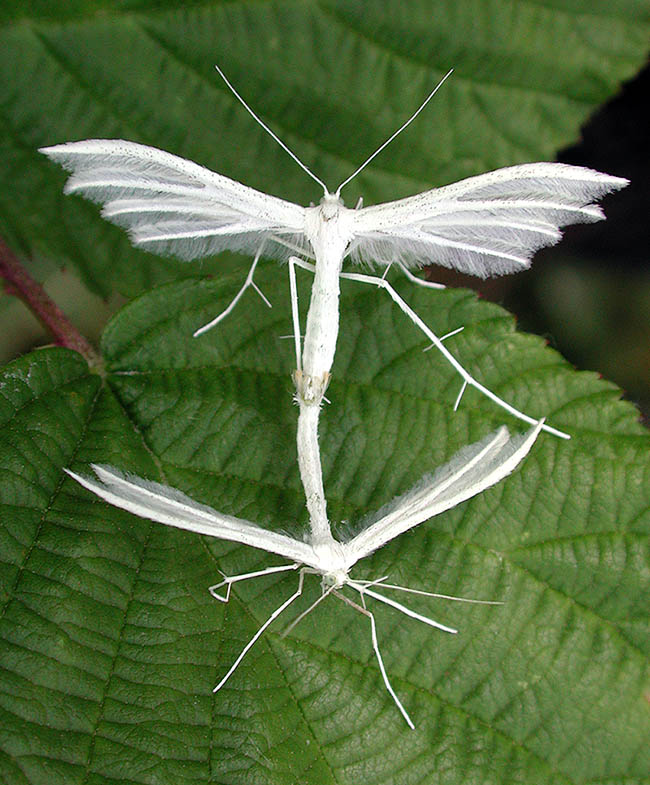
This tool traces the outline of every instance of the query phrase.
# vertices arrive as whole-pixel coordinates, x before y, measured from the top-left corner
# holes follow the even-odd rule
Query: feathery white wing
[[[477,443],[464,447],[446,464],[435,471],[433,475],[424,476],[412,489],[392,501],[365,521],[366,527],[355,537],[344,545],[349,567],[375,550],[406,531],[474,496],[498,482],[512,472],[529,452],[543,425],[542,420],[527,433],[510,437],[507,428],[502,427]]]
[[[192,162],[155,148],[123,140],[88,140],[41,148],[40,151],[73,173],[65,187],[65,193],[79,193],[103,205],[102,216],[127,229],[134,245],[159,254],[171,254],[187,260],[216,253],[225,249],[254,252],[266,238],[265,255],[286,257],[285,248],[269,239],[273,235],[286,239],[299,247],[304,247],[304,208],[250,188]]]
[[[178,528],[247,545],[280,555],[293,561],[316,566],[314,551],[309,545],[282,534],[264,529],[249,521],[220,513],[193,500],[178,490],[131,475],[126,475],[111,467],[91,464],[99,480],[79,475],[66,469],[67,473],[84,487],[111,504],[141,517]]]
[[[354,212],[354,237],[348,252],[353,261],[386,264],[399,262],[409,266],[436,263],[482,277],[513,272],[527,268],[536,249],[556,243],[561,238],[560,227],[574,223],[598,221],[604,217],[601,208],[591,202],[628,184],[627,180],[580,167],[557,163],[533,163],[504,168],[400,200],[368,207]]]

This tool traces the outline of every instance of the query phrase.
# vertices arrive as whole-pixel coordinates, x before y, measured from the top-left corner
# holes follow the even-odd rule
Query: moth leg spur
[[[264,242],[262,242],[254,257],[251,267],[244,283],[229,305],[216,317],[198,329],[193,333],[193,337],[197,337],[213,328],[230,314],[247,289],[251,287],[255,290],[268,307],[272,307],[271,303],[255,283],[253,277],[264,247]]]
[[[381,277],[357,273],[347,273],[341,273],[342,278],[373,285],[384,289],[403,312],[427,337],[443,355],[463,379],[463,387],[454,407],[457,407],[466,386],[472,386],[514,416],[534,426],[538,421],[534,418],[522,412],[498,396],[471,376],[454,356],[444,345],[442,341],[424,322],[397,292],[388,281]],[[543,430],[565,439],[570,439],[569,435],[544,423]]]
[[[295,563],[293,564],[270,567],[261,570],[229,577],[222,572],[223,580],[209,587],[208,590],[213,597],[218,600],[225,603],[229,601],[231,591],[233,584],[246,580],[264,576],[276,573],[289,571],[298,569],[299,564]],[[225,588],[225,592],[220,595],[219,590]]]
[[[305,569],[300,569],[298,587],[294,593],[278,607],[274,611],[260,627],[244,647],[227,672],[213,689],[214,693],[218,692],[224,685],[237,668],[247,653],[266,630],[278,616],[302,594],[304,581]],[[262,571],[260,574],[268,573],[274,569],[269,567],[267,571]],[[299,565],[291,565],[288,569],[294,569]],[[241,578],[254,577],[253,575],[248,575]]]

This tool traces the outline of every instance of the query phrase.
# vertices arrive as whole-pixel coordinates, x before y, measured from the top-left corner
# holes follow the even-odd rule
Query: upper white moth
[[[71,473],[80,483],[114,505],[159,522],[262,548],[290,559],[292,564],[223,580],[225,601],[234,581],[303,566],[297,591],[273,613],[243,651],[216,689],[220,688],[261,633],[301,593],[304,570],[323,575],[323,597],[347,585],[361,594],[363,612],[370,617],[373,645],[386,686],[411,728],[413,723],[391,687],[378,648],[374,618],[364,605],[368,595],[434,627],[454,631],[374,591],[372,585],[397,588],[379,581],[370,583],[351,579],[348,572],[357,561],[408,529],[480,492],[509,474],[528,452],[541,429],[567,436],[515,409],[473,378],[383,277],[341,271],[344,259],[400,269],[415,283],[432,286],[412,275],[410,269],[432,261],[483,277],[526,269],[536,249],[559,241],[563,224],[601,220],[603,211],[591,201],[626,185],[628,181],[583,168],[554,163],[538,163],[508,167],[398,201],[352,210],[344,206],[340,191],[419,114],[449,74],[440,82],[414,114],[332,193],[251,110],[217,67],[233,93],[260,124],[325,191],[319,206],[304,208],[257,191],[186,160],[154,148],[122,140],[92,140],[62,144],[40,150],[72,172],[65,189],[103,203],[103,216],[128,229],[134,245],[156,252],[191,259],[228,249],[256,253],[245,285],[227,310],[194,334],[199,334],[222,320],[252,281],[259,254],[289,259],[296,357],[296,399],[300,408],[297,439],[299,467],[310,518],[310,535],[307,542],[264,530],[252,523],[216,512],[167,487],[123,474],[107,467],[93,466],[100,482]],[[347,543],[333,538],[327,515],[318,440],[318,420],[333,361],[339,326],[339,277],[380,286],[441,351],[464,379],[459,398],[469,383],[515,416],[536,426],[525,436],[510,437],[505,428],[459,452],[449,463],[369,519],[367,528]],[[302,348],[295,278],[295,264],[315,272]],[[291,254],[313,258],[313,265]]]

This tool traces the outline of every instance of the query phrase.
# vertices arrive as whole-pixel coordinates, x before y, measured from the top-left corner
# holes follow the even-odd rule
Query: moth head
[[[329,220],[338,215],[340,208],[344,206],[343,200],[338,195],[326,192],[320,201],[320,209],[321,215],[324,220]]]
[[[338,570],[324,574],[323,575],[321,581],[321,586],[323,594],[332,589],[338,589],[348,583],[349,578],[346,570]]]

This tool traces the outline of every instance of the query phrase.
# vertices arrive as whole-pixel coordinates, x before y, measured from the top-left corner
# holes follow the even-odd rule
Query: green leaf
[[[153,145],[193,160],[248,185],[305,205],[321,196],[318,188],[243,110],[212,68],[217,61],[251,105],[331,188],[344,179],[403,122],[450,67],[456,70],[429,108],[344,191],[350,205],[362,194],[366,204],[393,199],[509,164],[554,158],[558,149],[574,142],[588,116],[644,65],[650,28],[650,8],[645,0],[555,0],[551,2],[505,3],[501,0],[391,1],[325,0],[318,2],[186,2],[127,0],[116,2],[3,0],[0,13],[0,149],[0,232],[12,248],[26,256],[46,256],[59,265],[70,262],[94,292],[134,295],[161,281],[224,270],[224,258],[183,265],[134,250],[123,232],[103,221],[95,205],[63,194],[64,173],[35,151],[40,146],[87,138],[124,138]]]
[[[375,608],[381,650],[393,684],[417,725],[409,731],[385,690],[373,655],[367,619],[331,597],[284,638],[280,621],[260,639],[223,690],[214,696],[211,690],[262,621],[296,589],[296,574],[241,583],[226,606],[211,598],[206,588],[221,577],[281,562],[266,553],[150,523],[102,503],[62,473],[65,467],[88,473],[88,462],[104,462],[174,486],[218,509],[300,537],[307,522],[295,454],[296,407],[292,406],[290,319],[285,269],[266,263],[255,278],[274,305],[269,311],[251,290],[218,330],[193,340],[190,332],[230,302],[242,276],[171,283],[137,299],[117,314],[104,333],[105,376],[89,372],[79,357],[59,348],[43,350],[9,364],[0,380],[0,493],[2,533],[0,780],[14,785],[221,783],[413,783],[559,785],[647,782],[648,547],[650,456],[648,436],[614,386],[588,373],[576,373],[538,338],[516,333],[509,315],[463,290],[432,292],[395,280],[402,293],[439,335],[463,324],[466,328],[446,343],[472,373],[516,406],[572,433],[570,442],[543,434],[520,469],[495,487],[388,544],[359,565],[354,574],[371,579],[388,574],[394,582],[448,594],[504,601],[493,608],[412,597],[412,607],[460,630],[457,636],[436,632],[385,607]],[[506,419],[512,430],[522,426],[471,389],[457,412],[451,410],[461,380],[415,329],[380,291],[347,281],[343,286],[341,343],[322,419],[321,438],[329,514],[344,530]],[[305,597],[284,623],[319,595],[319,579],[308,576]],[[306,307],[311,276],[301,272],[300,302]]]
[[[283,639],[279,624],[258,642],[227,686],[216,697],[210,691],[260,624],[295,589],[295,576],[243,584],[224,607],[205,591],[223,570],[233,574],[278,562],[267,554],[152,524],[102,504],[61,471],[103,461],[169,484],[217,508],[299,536],[306,528],[304,501],[296,466],[291,343],[285,272],[267,264],[257,278],[275,305],[270,312],[250,294],[218,332],[193,341],[190,333],[227,303],[241,282],[243,260],[227,256],[186,265],[140,253],[85,200],[62,196],[63,173],[35,152],[38,146],[87,137],[124,137],[170,150],[262,190],[305,204],[319,195],[308,179],[242,110],[211,68],[217,60],[253,106],[328,184],[340,182],[405,119],[450,65],[457,70],[431,107],[346,190],[347,202],[389,200],[498,166],[554,157],[556,149],[576,139],[580,124],[646,60],[650,12],[641,0],[569,0],[540,3],[454,2],[185,2],[54,3],[7,0],[0,8],[0,232],[22,255],[44,257],[43,266],[71,262],[91,290],[133,294],[165,280],[177,280],[128,305],[109,325],[103,342],[106,374],[90,373],[79,357],[60,349],[43,350],[9,364],[0,377],[1,638],[0,781],[19,785],[219,783],[447,783],[640,785],[647,781],[648,517],[648,438],[615,387],[588,374],[576,374],[537,338],[516,334],[504,312],[463,292],[426,293],[398,283],[405,297],[439,334],[466,325],[448,344],[473,373],[508,401],[574,435],[569,443],[543,435],[520,470],[490,491],[391,543],[360,565],[357,574],[452,594],[502,600],[503,607],[485,607],[413,599],[414,607],[460,629],[458,637],[433,632],[384,608],[376,608],[382,653],[393,682],[418,725],[409,732],[382,685],[365,619],[331,598]],[[434,351],[422,356],[423,339],[380,294],[349,283],[343,292],[343,331],[321,432],[329,512],[343,531],[469,443],[503,422],[505,415],[471,390],[453,413],[460,380]],[[318,580],[309,581],[303,607],[318,596]],[[300,302],[307,303],[309,279],[304,276]],[[219,281],[194,279],[218,271]]]

